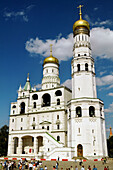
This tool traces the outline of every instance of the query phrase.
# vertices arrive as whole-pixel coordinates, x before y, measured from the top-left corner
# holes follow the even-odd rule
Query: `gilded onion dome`
[[[44,60],[43,64],[50,63],[54,63],[59,65],[59,60],[56,58],[52,56],[52,43],[50,46],[50,56],[44,59]]]
[[[80,9],[80,14],[79,12],[80,18],[80,19],[73,24],[73,29],[74,35],[76,35],[80,33],[84,33],[89,35],[90,30],[90,26],[88,22],[87,21],[82,19],[82,16],[81,7],[83,7],[83,5],[79,5],[78,9],[79,7]]]

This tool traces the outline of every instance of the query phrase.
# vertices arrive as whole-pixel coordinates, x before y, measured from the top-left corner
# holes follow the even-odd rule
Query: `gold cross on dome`
[[[50,56],[52,56],[52,48],[53,44],[50,44]]]
[[[76,7],[80,9],[79,16],[80,14],[80,19],[82,19],[82,15],[81,8],[84,6],[82,5],[78,5],[80,6]]]

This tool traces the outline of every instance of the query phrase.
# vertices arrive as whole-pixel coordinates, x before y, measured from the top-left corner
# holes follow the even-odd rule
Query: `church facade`
[[[18,97],[16,102],[11,103],[11,107],[9,129],[8,156],[13,157],[29,157],[36,158],[57,159],[59,156],[62,160],[64,158],[71,159],[74,157],[85,157],[90,159],[95,158],[99,158],[107,156],[107,152],[106,135],[105,127],[104,106],[103,101],[97,98],[96,85],[95,75],[94,60],[92,57],[90,41],[90,27],[87,21],[82,19],[81,6],[80,6],[80,19],[74,23],[73,28],[73,37],[74,41],[73,50],[73,57],[71,65],[72,75],[72,91],[66,87],[60,85],[59,70],[59,62],[57,58],[53,57],[51,48],[50,52],[50,56],[45,59],[43,63],[43,69],[42,88],[38,91],[30,86],[29,74],[28,74],[26,83],[23,89],[20,84],[18,92]]]

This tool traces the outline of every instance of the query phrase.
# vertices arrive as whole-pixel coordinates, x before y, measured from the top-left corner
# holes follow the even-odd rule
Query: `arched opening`
[[[82,117],[82,112],[81,107],[76,107],[76,116],[78,117]]]
[[[89,109],[89,115],[90,117],[94,117],[95,115],[95,108],[92,106],[90,106]]]
[[[57,136],[57,141],[60,141],[60,136]]]
[[[13,105],[12,108],[16,108],[16,105]]]
[[[17,154],[18,142],[18,138],[16,136],[14,139],[14,154]]]
[[[77,157],[83,157],[83,147],[80,143],[78,146],[77,144]]]
[[[80,64],[77,64],[77,71],[80,71]]]
[[[38,144],[38,152],[40,152],[41,148],[43,145],[43,138],[44,137],[40,136],[38,138],[37,136]]]
[[[88,65],[89,64],[85,63],[85,71],[88,71]]]
[[[62,96],[62,94],[61,90],[57,90],[55,93],[56,96]]]
[[[50,106],[51,102],[51,98],[49,94],[45,93],[47,94],[45,94],[42,96],[43,102],[42,103],[42,107]]]
[[[36,108],[36,102],[33,103],[33,108]]]
[[[38,99],[38,95],[36,94],[35,93],[32,97],[33,100],[37,100]]]
[[[20,105],[21,110],[20,113],[21,114],[25,113],[25,103],[23,101]]]
[[[60,99],[57,99],[57,105],[60,105]]]
[[[22,138],[23,143],[22,146],[22,154],[30,154],[34,153],[34,137],[30,136],[26,136]]]

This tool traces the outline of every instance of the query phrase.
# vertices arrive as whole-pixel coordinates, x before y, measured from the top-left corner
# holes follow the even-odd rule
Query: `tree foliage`
[[[112,158],[113,158],[113,136],[111,137],[107,140],[108,152],[108,156]]]
[[[0,129],[0,156],[6,156],[7,155],[8,143],[8,139],[9,127],[6,125],[5,125],[1,128]]]

